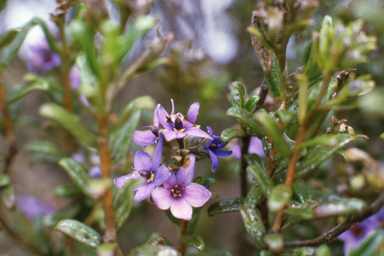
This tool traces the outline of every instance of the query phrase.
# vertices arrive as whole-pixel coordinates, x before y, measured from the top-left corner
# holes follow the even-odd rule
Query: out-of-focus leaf
[[[42,216],[42,224],[46,227],[50,228],[54,228],[60,221],[64,219],[74,218],[85,208],[79,204],[75,204],[63,209],[62,209],[58,212],[54,214],[50,215]]]
[[[384,140],[384,134],[383,132],[380,136],[380,139]]]
[[[205,244],[202,238],[203,237],[197,236],[184,236],[180,238],[180,242],[193,247],[199,251],[202,252],[205,250]]]
[[[17,29],[12,29],[7,31],[0,39],[0,48],[1,48],[11,43],[19,32],[20,32],[21,29],[19,28],[15,28]],[[0,7],[0,12],[1,10],[1,5]],[[5,0],[0,0],[3,1]]]
[[[84,168],[77,162],[71,158],[64,158],[59,161],[59,165],[64,168],[67,173],[77,188],[79,188],[85,195],[90,196],[88,189],[88,183],[90,179],[89,175],[88,174]]]
[[[259,113],[258,113],[254,116],[257,122],[262,125],[263,128],[267,136],[271,138],[275,147],[276,147],[279,153],[284,157],[289,157],[291,152],[282,134],[282,133],[276,123],[275,120],[266,113],[261,112]]]
[[[4,187],[10,184],[11,182],[9,175],[5,174],[0,174],[0,190],[3,186]]]
[[[98,232],[86,225],[76,220],[68,219],[66,219],[61,221],[56,225],[55,230],[59,231],[71,237],[81,243],[89,246],[94,248],[98,246],[100,244],[101,236]]]
[[[43,153],[34,153],[30,158],[28,162],[29,165],[32,166],[36,164],[44,164],[42,163],[49,164],[57,164],[60,159],[60,158],[56,156]]]
[[[36,139],[24,145],[23,149],[28,152],[31,152],[40,153],[52,155],[57,157],[60,156],[60,151],[56,145],[50,141],[46,140]]]
[[[254,121],[251,113],[245,110],[238,107],[232,107],[227,111],[227,115],[230,116],[237,118],[239,121],[240,125],[245,126],[246,128],[247,133],[259,137],[264,137],[265,133],[261,125],[260,125]]]
[[[245,136],[245,133],[243,131],[233,128],[228,128],[223,131],[222,132],[220,138],[223,143],[226,143],[235,138],[241,138]]]
[[[293,189],[298,198],[299,198],[300,202],[304,202],[310,200],[312,200],[312,195],[306,183],[303,179],[297,179],[294,181],[293,188]]]
[[[291,250],[284,251],[282,255],[281,253],[281,256],[319,256],[316,253],[317,249],[312,247],[300,247],[302,248],[298,248]]]
[[[265,250],[264,250],[260,252],[260,256],[274,256],[274,254],[269,251]]]
[[[264,73],[264,76],[268,86],[273,96],[277,99],[281,99],[283,87],[282,80],[282,75],[279,66],[278,62],[275,55],[273,55],[272,62],[272,67],[271,74]]]
[[[382,231],[378,231],[373,234],[369,236],[362,241],[361,241],[359,245],[356,249],[352,249],[349,254],[349,256],[371,256],[375,255],[380,256],[384,255],[384,232]]]
[[[245,109],[250,112],[252,113],[253,110],[258,101],[259,101],[260,97],[256,95],[252,95],[254,96],[251,96],[248,100],[245,105]]]
[[[291,199],[292,195],[292,189],[289,187],[283,184],[279,184],[273,188],[268,199],[267,204],[268,208],[271,212],[276,213],[284,208],[285,204]]]
[[[244,206],[249,206],[255,208],[258,203],[263,195],[263,192],[261,188],[260,187],[252,186],[252,187],[248,193],[246,197],[244,202]]]
[[[280,110],[282,109],[278,110],[277,109],[276,113],[282,123],[286,126],[288,126],[290,123],[292,119],[295,114],[296,113],[286,110]]]
[[[182,256],[182,254],[175,249],[169,246],[159,245],[155,245],[145,244],[132,249],[128,256],[157,256],[161,255],[174,256]]]
[[[233,82],[233,85],[235,88],[239,93],[239,107],[244,108],[245,106],[245,90],[243,85],[239,82]]]
[[[232,256],[232,254],[230,252],[221,250],[216,250],[208,249],[203,252],[193,252],[187,251],[186,256]]]
[[[142,110],[136,110],[131,116],[127,122],[119,129],[110,134],[110,141],[111,157],[113,158],[114,162],[114,163],[118,163],[125,155],[128,151],[131,143],[132,141],[132,136],[137,126],[141,116]]]
[[[100,256],[109,256],[114,255],[114,252],[118,245],[117,243],[109,243],[107,244],[102,244],[98,246],[97,247],[97,255]]]
[[[240,214],[243,220],[244,225],[246,230],[248,234],[251,238],[259,247],[264,248],[265,244],[263,240],[263,237],[266,233],[266,229],[263,223],[263,221],[261,217],[255,209],[249,206],[245,206],[240,208]]]
[[[128,218],[130,214],[132,208],[134,193],[134,188],[142,181],[138,180],[129,180],[124,183],[122,187],[118,189],[117,193],[114,199],[113,206],[114,206],[115,214],[116,229],[118,230],[124,223]]]
[[[0,0],[0,12],[3,11],[6,5],[8,0]]]
[[[245,155],[245,158],[247,162],[248,166],[252,166],[253,165],[257,166],[257,168],[264,170],[265,170],[266,167],[265,158],[264,159],[259,156],[255,154],[250,154],[252,155]]]
[[[150,242],[153,241],[155,240],[153,239],[160,238],[164,241],[165,241],[166,245],[172,246],[172,243],[163,235],[159,233],[156,232],[152,233],[151,234],[149,237],[149,240],[145,243],[154,244]],[[157,243],[155,242],[155,244],[159,244]]]
[[[250,166],[246,169],[248,173],[249,172],[258,183],[260,186],[264,194],[268,197],[270,196],[274,184],[270,176],[266,173],[264,169],[261,169],[256,166]]]
[[[277,255],[278,254],[282,252],[284,248],[284,243],[283,238],[281,234],[269,234],[265,236],[264,237],[264,241],[267,245],[270,251]]]
[[[238,211],[240,207],[242,207],[244,204],[244,198],[242,197],[238,198],[234,198],[221,200],[213,204],[208,208],[208,212],[209,216],[212,216],[218,214],[230,212],[234,212]]]
[[[14,94],[7,100],[7,104],[9,105],[21,99],[29,93],[35,90],[37,90],[48,91],[50,88],[49,83],[42,79],[41,79],[25,87],[21,90]]]
[[[56,53],[60,55],[61,55],[61,51],[59,47],[57,45],[55,37],[51,34],[51,30],[47,27],[44,21],[38,18],[33,18],[32,22],[35,24],[40,26],[44,33],[46,39],[51,50]]]
[[[81,195],[81,192],[75,188],[73,188],[67,185],[58,185],[55,190],[55,194],[56,196],[67,197],[75,197]]]
[[[8,158],[5,156],[0,154],[0,163],[6,160]]]
[[[316,253],[318,254],[315,256],[332,256],[332,253],[330,249],[327,245],[321,245],[321,246],[317,248]]]
[[[7,208],[13,211],[14,210],[16,209],[16,198],[14,193],[14,189],[12,185],[13,184],[10,184],[4,188],[3,187],[0,191],[0,199],[6,207]]]
[[[91,133],[90,133],[86,127],[82,125],[78,117],[68,112],[62,107],[56,104],[52,103],[47,103],[40,107],[39,112],[41,116],[52,119],[56,121],[62,125],[66,130],[76,137],[79,142],[83,145],[89,147],[96,147],[96,137]]]
[[[205,188],[209,189],[210,186],[217,182],[217,180],[213,178],[209,177],[203,177],[199,176],[195,178],[193,182],[204,186]]]
[[[332,216],[343,215],[348,215],[358,213],[360,213],[367,205],[365,202],[359,199],[349,198],[351,199],[335,200],[334,200],[330,202],[319,205],[313,209],[313,214],[314,218],[324,218]]]

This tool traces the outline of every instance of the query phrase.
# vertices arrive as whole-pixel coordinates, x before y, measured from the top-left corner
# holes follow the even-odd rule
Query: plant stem
[[[182,220],[182,221],[179,228],[180,228],[180,230],[179,239],[182,240],[180,239],[186,235],[186,234],[188,223],[188,221],[184,220]],[[179,249],[183,256],[185,253],[186,249],[186,245],[184,243],[180,242]]]
[[[247,136],[245,137],[243,137],[241,141],[242,142],[241,151],[241,156],[240,175],[241,195],[241,196],[245,197],[247,194],[247,171],[246,173],[247,163],[245,157],[246,154],[248,154],[248,150],[250,143],[251,136]]]

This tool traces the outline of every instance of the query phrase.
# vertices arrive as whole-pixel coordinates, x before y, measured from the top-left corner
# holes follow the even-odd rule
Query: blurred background
[[[138,96],[149,95],[169,111],[171,107],[170,99],[174,99],[177,112],[185,113],[193,102],[200,102],[199,122],[205,130],[206,125],[210,125],[218,136],[223,129],[236,125],[235,119],[226,116],[226,110],[230,107],[229,90],[233,81],[241,81],[246,87],[249,95],[255,94],[263,78],[262,68],[258,62],[251,43],[250,36],[245,29],[250,23],[252,12],[258,1],[242,0],[153,0],[149,13],[160,20],[158,26],[162,34],[172,31],[176,37],[163,54],[172,60],[146,75],[132,81],[120,92],[113,107],[117,114],[126,103]],[[352,145],[367,151],[376,159],[383,160],[384,142],[378,138],[384,130],[384,71],[384,2],[380,0],[334,0],[321,0],[319,8],[313,17],[314,25],[300,34],[295,34],[290,40],[287,51],[287,56],[289,71],[294,72],[302,63],[304,49],[310,37],[311,30],[315,29],[324,15],[342,19],[346,23],[359,17],[366,21],[365,29],[368,35],[377,35],[379,48],[371,54],[368,62],[357,67],[357,75],[371,73],[376,84],[374,91],[362,97],[358,107],[351,110],[341,110],[329,114],[341,119],[348,119],[347,124],[353,127],[356,134],[366,134],[370,140],[359,140]],[[59,166],[52,164],[34,164],[29,153],[20,150],[12,166],[11,174],[18,203],[25,195],[34,196],[50,210],[57,211],[73,203],[71,200],[55,196],[55,187],[61,184],[71,185],[71,181]],[[205,211],[212,202],[206,205],[200,215],[201,219],[195,233],[202,236],[208,248],[228,250],[235,255],[251,255],[255,247],[245,232],[239,213],[230,213],[209,217]],[[135,205],[130,217],[118,234],[121,247],[125,253],[135,246],[144,243],[154,231],[166,236],[173,244],[177,244],[176,226],[169,221],[164,213],[148,200]],[[11,0],[0,17],[0,33],[24,25],[34,17],[41,17],[52,31],[58,30],[48,17],[54,10],[55,0]],[[213,177],[219,181],[210,190],[219,194],[218,200],[240,196],[238,173],[239,160],[230,157],[220,161],[219,167],[215,174],[211,173],[209,160],[205,159],[198,163],[199,175]],[[50,138],[48,134],[30,124],[35,120],[41,120],[38,113],[39,106],[50,100],[44,92],[34,91],[25,97],[24,101],[18,106],[21,116],[30,117],[16,127],[16,139],[18,148],[35,138]],[[3,75],[6,94],[23,85],[23,76],[27,71],[27,63],[33,54],[30,46],[44,37],[42,31],[37,27],[30,31],[16,59]],[[343,182],[343,170],[338,170],[338,164],[343,161],[342,156],[335,156],[320,167],[312,179],[326,176]],[[32,255],[11,241],[5,231],[0,231],[0,256],[13,255]],[[8,220],[23,221],[19,231],[27,233],[40,224],[19,212],[13,212]],[[328,230],[333,223],[315,226],[312,232],[304,228],[296,232],[299,239],[315,237]],[[157,36],[154,28],[126,59],[126,66],[136,58],[148,40]],[[335,255],[342,255],[342,242],[336,241],[331,243]],[[144,113],[141,125],[148,125],[152,119],[152,113]],[[83,111],[80,118],[85,121],[94,121],[90,113]],[[0,153],[6,154],[5,139],[0,137]],[[108,10],[113,19],[115,10],[109,3]],[[331,126],[329,117],[321,131]],[[130,154],[132,155],[141,147],[133,146]],[[267,105],[274,106],[272,97],[267,99]],[[52,231],[52,237],[60,237],[59,232]],[[38,205],[38,201],[33,201],[29,204]],[[84,250],[84,255],[91,255],[88,251]]]

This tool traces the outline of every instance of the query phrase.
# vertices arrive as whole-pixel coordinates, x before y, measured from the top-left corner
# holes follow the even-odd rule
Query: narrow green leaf
[[[299,198],[300,202],[304,202],[310,200],[312,200],[312,195],[306,183],[303,179],[297,179],[294,181],[293,188],[293,189],[298,198]]]
[[[49,84],[45,80],[41,79],[25,87],[21,90],[14,94],[8,99],[6,103],[9,105],[21,99],[29,93],[35,90],[37,90],[48,91],[50,88]]]
[[[319,205],[320,204],[316,201],[310,200],[297,205],[292,205],[292,207],[285,209],[284,212],[288,215],[296,217],[299,217],[299,220],[304,219],[308,220],[309,219],[313,219],[313,208]]]
[[[254,96],[251,96],[248,100],[245,105],[245,109],[250,112],[252,113],[253,110],[258,101],[259,101],[260,97],[256,95],[252,95]]]
[[[234,117],[238,119],[241,126],[245,126],[246,128],[246,132],[250,134],[259,137],[264,137],[265,133],[261,125],[260,125],[254,121],[251,113],[245,110],[238,107],[232,107],[227,111],[227,115],[230,116]],[[255,113],[259,113],[261,112],[257,112]]]
[[[208,215],[211,216],[218,214],[230,212],[237,212],[241,206],[242,207],[244,204],[244,198],[242,197],[238,197],[240,198],[234,198],[221,200],[211,205],[208,209]]]
[[[43,164],[41,163],[50,164],[57,164],[60,159],[60,158],[56,156],[43,153],[34,153],[30,158],[28,163],[31,167],[32,166],[36,164]]]
[[[348,215],[358,213],[360,213],[367,205],[363,200],[351,198],[350,199],[334,200],[330,202],[322,204],[318,206],[313,209],[313,214],[314,218],[324,218],[332,216],[344,215]]]
[[[380,136],[380,139],[384,140],[384,134],[383,132]]]
[[[264,194],[261,188],[260,187],[252,186],[252,187],[248,193],[246,197],[244,202],[244,206],[249,206],[253,208],[255,208]]]
[[[127,122],[119,129],[113,132],[110,136],[110,141],[111,157],[114,161],[114,163],[118,163],[125,155],[128,151],[131,143],[132,141],[132,136],[137,126],[141,116],[142,110],[136,110],[131,116]]]
[[[20,31],[21,29],[19,28],[15,28],[17,29],[12,29],[7,31],[0,39],[0,48],[1,48],[11,43]]]
[[[94,147],[97,145],[95,136],[91,133],[90,133],[86,127],[82,125],[78,117],[68,112],[62,107],[56,104],[52,103],[46,103],[40,107],[39,112],[41,116],[52,119],[56,121],[61,124],[64,128],[77,138],[78,141],[83,145],[89,147]]]
[[[265,132],[266,132],[267,136],[271,138],[275,146],[280,154],[284,157],[289,157],[291,152],[289,147],[284,139],[282,133],[276,123],[275,120],[266,113],[262,112],[258,113],[254,116],[257,122],[263,126]]]
[[[113,206],[114,206],[115,214],[116,230],[117,228],[118,231],[128,218],[130,214],[132,208],[134,193],[134,188],[142,181],[138,180],[129,180],[124,183],[122,187],[117,190],[117,193],[114,199]]]
[[[50,141],[46,140],[36,139],[24,145],[23,149],[28,152],[31,152],[40,153],[52,155],[58,157],[60,156],[60,151],[56,145]]]
[[[40,26],[44,33],[46,39],[48,43],[51,50],[56,53],[60,55],[61,55],[61,51],[59,47],[57,45],[55,37],[51,34],[51,30],[47,27],[44,21],[38,18],[33,18],[32,22],[35,24]]]
[[[274,256],[274,254],[266,250],[264,250],[260,252],[260,256]]]
[[[289,187],[283,184],[279,184],[273,188],[268,199],[267,204],[268,208],[271,212],[276,213],[284,208],[287,202],[291,199],[292,195],[292,189]]]
[[[232,254],[230,252],[221,250],[216,250],[208,249],[203,252],[192,252],[188,251],[186,254],[186,256],[232,256]]]
[[[264,73],[264,76],[266,80],[268,86],[273,96],[277,99],[281,99],[282,95],[283,86],[282,81],[282,76],[276,56],[273,53],[272,64],[272,69],[271,74]]]
[[[0,174],[0,190],[3,186],[4,187],[8,185],[12,183],[11,182],[9,175],[5,174]]]
[[[114,255],[114,253],[119,244],[116,243],[108,243],[106,244],[102,244],[98,246],[97,247],[97,255],[101,256]]]
[[[257,166],[257,168],[264,170],[265,170],[266,166],[267,166],[266,161],[266,159],[259,156],[255,154],[247,154],[246,153],[245,158],[247,162],[248,166],[252,166],[253,165]]]
[[[0,12],[3,11],[6,5],[8,0],[0,0]]]
[[[180,242],[184,244],[189,245],[193,247],[199,251],[202,252],[205,250],[205,244],[202,238],[203,237],[197,236],[184,236],[180,238]]]
[[[98,232],[86,225],[76,220],[68,219],[66,219],[61,221],[56,225],[55,230],[59,231],[71,237],[81,243],[91,247],[95,248],[100,244],[101,236]]]
[[[260,248],[264,248],[266,246],[263,240],[263,237],[266,233],[266,229],[264,225],[261,217],[255,209],[249,206],[245,207],[241,207],[239,211],[241,216],[243,220],[244,225],[247,232],[250,237]]]
[[[71,187],[67,185],[58,185],[55,190],[55,194],[56,196],[65,197],[74,197],[79,196],[81,195],[81,191],[75,188]]]
[[[384,232],[382,231],[376,231],[375,233],[371,235],[366,237],[363,241],[360,242],[358,247],[356,249],[352,249],[349,254],[349,256],[367,256],[378,255],[382,256],[384,252]]]
[[[316,253],[318,254],[315,256],[332,256],[332,253],[330,248],[326,245],[320,245],[322,246],[318,247]]]
[[[67,173],[77,188],[79,188],[85,195],[90,196],[88,189],[88,183],[90,179],[89,175],[86,171],[79,163],[74,160],[70,158],[64,158],[59,161],[59,165],[64,168]]]
[[[243,85],[239,82],[233,82],[233,85],[235,88],[239,93],[239,107],[244,108],[245,106],[245,90]]]
[[[241,138],[245,136],[245,133],[243,131],[233,128],[228,128],[223,131],[222,132],[220,138],[223,143],[226,143],[235,138]]]
[[[181,256],[183,255],[175,249],[169,246],[161,245],[157,245],[146,244],[139,246],[132,249],[128,256],[156,256],[160,255]]]
[[[250,166],[246,169],[248,173],[249,172],[258,183],[260,186],[264,194],[268,197],[270,196],[272,188],[273,188],[274,184],[270,176],[266,173],[264,169],[261,169],[256,166]]]
[[[291,122],[295,114],[296,113],[286,110],[285,110],[280,109],[275,112],[279,118],[282,123],[286,126],[288,126]]]
[[[240,93],[236,88],[232,88],[231,91],[231,99],[232,107],[237,107],[241,108],[241,98]]]

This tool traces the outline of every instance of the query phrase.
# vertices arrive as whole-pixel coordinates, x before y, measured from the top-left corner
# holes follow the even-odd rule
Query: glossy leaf
[[[260,97],[256,95],[252,95],[254,96],[251,96],[248,100],[245,105],[245,109],[250,112],[252,113],[253,110],[260,98]]]
[[[9,175],[5,174],[0,174],[0,190],[3,186],[4,187],[8,185],[12,183],[11,182]]]
[[[240,198],[234,198],[221,200],[211,205],[208,209],[208,215],[211,216],[218,214],[230,212],[236,212],[238,211],[240,207],[244,206],[244,198],[242,197],[238,197]]]
[[[223,131],[222,132],[220,138],[223,143],[226,143],[235,138],[241,138],[245,136],[245,133],[243,131],[233,128],[228,128]]]
[[[366,237],[363,241],[361,241],[359,245],[356,249],[352,249],[349,254],[349,256],[362,256],[383,255],[384,251],[384,232],[382,231],[378,231],[371,235]]]
[[[140,180],[129,180],[124,183],[122,187],[117,190],[117,194],[114,198],[113,207],[114,207],[115,215],[116,229],[118,230],[125,222],[128,218],[130,214],[132,207],[134,194],[134,188],[142,181]]]
[[[29,165],[32,166],[36,164],[44,164],[42,163],[49,164],[57,164],[60,159],[59,157],[53,155],[42,153],[34,153],[30,158],[28,162]]]
[[[186,256],[232,256],[232,254],[230,252],[221,250],[216,250],[208,249],[203,252],[195,252],[187,251]]]
[[[264,194],[268,197],[270,196],[274,184],[270,176],[266,173],[264,169],[259,168],[256,166],[250,166],[245,170],[250,173],[260,186]]]
[[[260,187],[252,186],[252,187],[249,191],[246,197],[244,202],[244,206],[249,206],[253,208],[255,208],[264,194],[263,193],[262,189]]]
[[[88,183],[91,178],[89,176],[85,169],[77,162],[71,158],[64,158],[59,161],[59,165],[63,168],[64,168],[67,173],[73,182],[76,186],[78,188],[86,195],[90,196],[89,194],[88,187]]]
[[[245,206],[240,208],[240,214],[243,220],[244,225],[247,232],[250,237],[259,247],[264,248],[265,244],[263,240],[263,237],[266,233],[266,229],[264,225],[261,217],[255,209],[249,206]]]
[[[184,244],[189,245],[201,252],[203,252],[205,249],[205,244],[202,238],[203,237],[197,236],[184,236],[180,238],[180,242]]]
[[[284,208],[287,202],[291,199],[292,195],[292,189],[289,187],[283,184],[279,184],[273,188],[268,199],[267,204],[269,211],[276,213]]]
[[[245,106],[245,90],[243,85],[239,82],[233,82],[233,85],[235,88],[239,93],[239,107],[244,108]]]
[[[231,91],[231,102],[233,107],[240,107],[241,109],[241,97],[239,92],[236,88],[232,88]]]
[[[155,245],[145,244],[132,249],[128,256],[156,256],[160,255],[175,256],[182,256],[182,254],[175,249],[169,246],[159,245]]]
[[[234,117],[238,119],[240,124],[241,125],[246,127],[246,132],[252,135],[259,137],[264,137],[265,132],[264,131],[261,125],[260,125],[254,121],[251,113],[245,110],[238,107],[232,107],[227,111],[227,115],[230,116]]]
[[[60,156],[60,151],[56,145],[50,141],[46,140],[44,140],[36,139],[24,145],[23,149],[28,152],[40,153],[45,154],[52,155],[57,157]]]
[[[19,28],[15,28],[17,29],[12,29],[7,31],[0,39],[0,48],[1,48],[11,43],[20,31],[21,29]],[[4,0],[0,0],[2,1]]]
[[[105,244],[102,244],[98,246],[97,247],[97,255],[100,256],[109,256],[114,254],[115,250],[118,246],[118,244],[116,243],[109,243]]]
[[[282,95],[283,86],[282,81],[282,76],[277,59],[275,55],[273,55],[272,62],[272,69],[271,74],[264,73],[264,76],[268,86],[273,96],[277,99],[281,99]]]
[[[286,110],[282,110],[280,109],[275,112],[279,118],[282,123],[286,126],[288,126],[291,122],[295,114],[296,113]]]
[[[332,216],[344,215],[348,215],[358,213],[360,213],[367,205],[363,200],[351,198],[350,199],[334,200],[330,202],[322,204],[318,206],[313,209],[313,214],[314,218],[324,218]]]
[[[101,236],[98,232],[86,225],[76,220],[68,219],[66,219],[61,221],[56,225],[55,230],[59,231],[67,235],[81,243],[94,248],[98,246],[100,244]]]
[[[246,154],[245,157],[245,158],[247,162],[248,166],[252,166],[253,165],[260,169],[265,170],[267,165],[266,162],[266,158],[262,158],[259,156],[255,154],[251,154],[251,155]]]
[[[299,221],[301,219],[312,219],[314,218],[313,213],[313,208],[319,205],[320,204],[316,201],[314,201],[310,200],[297,205],[293,205],[289,208],[285,209],[284,212],[288,215],[292,216],[299,217]]]
[[[312,195],[306,183],[303,179],[297,179],[294,181],[293,188],[293,189],[297,197],[299,198],[300,202],[304,202],[310,200],[312,200]]]
[[[59,123],[79,141],[82,145],[90,147],[96,147],[96,137],[91,133],[88,130],[80,121],[78,117],[68,112],[62,107],[56,104],[52,103],[46,103],[40,107],[39,112],[41,116],[55,120]]]

